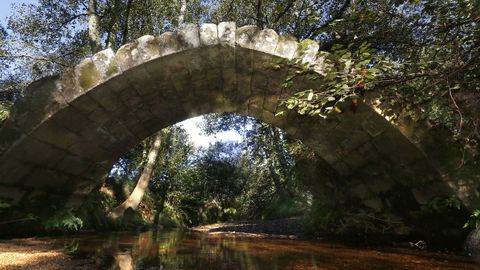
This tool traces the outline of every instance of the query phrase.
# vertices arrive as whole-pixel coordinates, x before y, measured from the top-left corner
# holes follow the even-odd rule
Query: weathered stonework
[[[283,129],[291,136],[301,140],[314,151],[337,177],[336,181],[350,185],[348,196],[355,198],[374,211],[387,213],[399,208],[397,199],[384,198],[393,195],[395,187],[402,186],[416,202],[402,212],[416,211],[435,196],[448,196],[455,192],[443,180],[424,154],[387,121],[366,104],[361,103],[356,111],[345,109],[343,113],[326,119],[303,116],[287,109],[281,116],[274,116],[284,109],[278,103],[298,90],[307,89],[318,83],[301,76],[294,79],[292,88],[282,87],[288,70],[284,67],[272,69],[270,64],[281,64],[295,57],[321,76],[324,67],[323,56],[318,54],[319,44],[309,39],[298,43],[293,37],[280,36],[271,29],[260,30],[255,26],[236,27],[234,22],[223,22],[218,25],[206,23],[199,28],[190,24],[177,33],[164,33],[158,37],[144,36],[114,52],[108,48],[83,61],[75,68],[57,77],[47,78],[32,84],[27,91],[27,96],[16,104],[10,118],[0,127],[0,197],[17,204],[27,201],[32,193],[48,191],[56,196],[71,196],[68,205],[77,206],[91,190],[99,185],[108,171],[121,154],[158,130],[191,117],[214,112],[234,112],[251,116]]]

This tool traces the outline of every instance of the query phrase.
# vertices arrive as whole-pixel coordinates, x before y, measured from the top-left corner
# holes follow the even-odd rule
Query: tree
[[[162,135],[161,132],[157,132],[153,138],[152,144],[147,155],[147,158],[143,170],[133,191],[127,199],[120,205],[111,211],[109,216],[115,219],[123,216],[126,210],[130,208],[134,211],[137,209],[148,187],[150,179],[154,170],[155,166],[157,162],[157,158],[160,150],[161,143],[161,139]]]
[[[295,160],[289,148],[297,142],[287,138],[283,132],[277,128],[249,117],[242,116],[237,114],[211,114],[206,116],[202,127],[208,135],[220,131],[235,130],[243,136],[243,141],[240,146],[242,150],[236,162],[239,172],[239,176],[242,180],[242,187],[238,197],[239,203],[238,210],[245,217],[253,218],[270,217],[281,217],[291,215],[308,204],[310,194],[297,176],[295,170]],[[283,214],[279,209],[285,210]]]
[[[92,54],[93,54],[101,50],[100,31],[100,20],[99,16],[97,12],[97,0],[89,0],[88,9],[88,33],[90,46]]]
[[[12,98],[11,95],[14,91],[9,91],[8,87],[0,80],[0,87],[1,85],[0,92],[0,124],[8,117],[9,113],[9,107],[11,106],[11,102]],[[8,53],[5,49],[5,46],[7,37],[7,33],[4,28],[0,25],[0,68],[3,70],[8,67],[8,63],[5,61]]]
[[[127,209],[130,208],[135,211],[138,207],[148,187],[150,179],[154,171],[154,167],[157,162],[157,157],[160,151],[162,132],[158,131],[154,136],[153,143],[149,151],[147,161],[140,177],[133,191],[130,195],[128,199],[112,211],[110,215],[113,218],[117,218],[122,217]],[[92,48],[98,48],[100,43],[98,25],[98,16],[95,9],[96,4],[96,0],[90,0],[89,13],[89,30],[92,47]],[[178,29],[184,23],[186,6],[186,0],[183,0],[180,9],[178,21]],[[128,0],[127,7],[126,23],[123,34],[124,42],[128,32],[128,19],[132,2],[132,0]]]
[[[480,114],[477,109],[480,99],[479,61],[480,57],[479,48],[480,41],[478,33],[479,11],[475,1],[462,0],[452,1],[371,1],[365,0],[343,5],[328,23],[314,30],[312,34],[321,40],[321,48],[327,64],[326,76],[319,79],[319,88],[312,91],[304,91],[293,97],[287,105],[301,113],[322,114],[336,111],[337,102],[352,99],[364,98],[377,100],[377,105],[390,120],[399,122],[411,120],[425,123],[425,127],[439,127],[449,129],[452,137],[462,146],[464,156],[471,162],[479,152],[478,146]]]

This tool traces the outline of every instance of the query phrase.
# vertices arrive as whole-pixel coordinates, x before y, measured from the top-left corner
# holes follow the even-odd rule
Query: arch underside
[[[418,209],[437,196],[449,196],[454,193],[444,182],[423,153],[387,121],[366,104],[362,103],[354,111],[347,109],[326,119],[304,116],[280,107],[278,102],[297,91],[315,87],[319,83],[304,76],[295,78],[292,87],[282,88],[287,72],[287,68],[273,69],[268,66],[288,58],[256,49],[239,42],[239,27],[236,34],[236,44],[222,44],[218,25],[218,43],[202,44],[202,28],[200,28],[200,45],[138,62],[131,55],[149,53],[141,50],[141,41],[122,49],[114,57],[108,52],[103,52],[84,62],[68,74],[42,80],[31,85],[26,98],[16,104],[11,116],[0,130],[0,197],[6,198],[19,205],[43,194],[65,198],[70,206],[78,206],[94,188],[100,185],[116,160],[135,145],[159,130],[189,118],[213,112],[233,112],[252,117],[282,129],[290,136],[305,143],[319,156],[334,174],[335,180],[347,186],[348,195],[377,212],[391,212],[399,216]],[[109,77],[101,77],[110,71],[113,62],[120,67]],[[262,32],[249,27],[254,40]],[[314,181],[320,182],[325,179],[319,175]],[[278,117],[274,115],[282,110],[286,112]]]

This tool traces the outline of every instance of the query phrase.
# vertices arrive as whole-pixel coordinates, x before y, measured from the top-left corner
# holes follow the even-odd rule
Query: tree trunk
[[[111,9],[111,18],[109,23],[109,27],[106,40],[106,47],[109,48],[114,48],[116,40],[115,39],[114,26],[117,22],[118,15],[119,11],[119,4],[120,6],[119,0],[115,0],[115,1],[112,8]]]
[[[256,13],[257,19],[256,17],[257,23],[258,28],[263,29],[264,27],[264,17],[262,7],[262,0],[257,0],[256,11],[257,15]]]
[[[89,0],[88,11],[88,32],[90,45],[92,53],[93,54],[101,50],[100,33],[100,21],[99,17],[97,13],[97,0]]]
[[[128,40],[128,32],[129,20],[130,12],[133,0],[128,0],[126,8],[126,12],[125,17],[124,27],[122,35],[122,45],[126,44]]]
[[[185,16],[186,12],[187,2],[186,0],[181,0],[180,12],[179,13],[177,29],[181,29],[182,26],[185,21]]]
[[[168,191],[163,191],[160,199],[156,204],[156,210],[157,210],[156,214],[154,218],[154,223],[153,223],[155,228],[158,228],[160,224],[160,216],[164,208],[167,192]]]
[[[153,173],[153,170],[155,166],[160,149],[161,141],[161,131],[158,131],[155,136],[147,157],[147,161],[136,185],[133,191],[128,198],[122,204],[111,211],[109,215],[112,218],[116,219],[123,216],[126,210],[130,208],[134,211],[136,211],[145,193],[148,188],[149,181]]]

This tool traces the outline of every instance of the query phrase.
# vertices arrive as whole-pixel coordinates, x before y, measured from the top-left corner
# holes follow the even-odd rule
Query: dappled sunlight
[[[6,270],[21,269],[37,269],[58,270],[67,268],[74,269],[91,269],[92,266],[85,261],[72,261],[71,258],[59,249],[53,249],[51,245],[46,242],[32,239],[24,239],[20,240],[0,241],[0,269]]]

